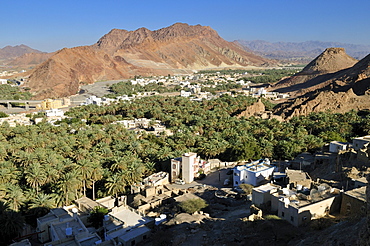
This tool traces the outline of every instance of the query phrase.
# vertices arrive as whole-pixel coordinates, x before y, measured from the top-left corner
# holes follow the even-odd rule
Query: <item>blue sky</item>
[[[229,41],[238,39],[253,40],[259,39],[272,42],[283,41],[298,42],[316,40],[370,45],[370,40],[368,12],[370,8],[370,0],[313,0],[309,1],[297,0],[222,0],[205,1],[199,0],[178,1],[116,0],[73,0],[33,0],[8,0],[1,3],[0,28],[0,48],[10,45],[24,44],[36,49],[49,52],[66,47],[70,47],[93,44],[102,36],[114,28],[133,30],[143,27],[154,30],[169,26],[177,22],[187,23],[191,25],[199,24],[211,27],[217,31],[221,37]]]

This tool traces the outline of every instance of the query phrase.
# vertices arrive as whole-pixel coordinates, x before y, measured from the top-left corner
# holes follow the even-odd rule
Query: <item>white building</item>
[[[7,84],[7,79],[0,79],[0,84]]]
[[[362,149],[365,145],[366,144],[370,142],[370,135],[367,135],[367,136],[355,138],[353,140],[353,146],[354,150],[358,151],[358,150]]]
[[[270,161],[266,158],[267,159],[262,159],[243,165],[234,167],[233,170],[233,187],[237,187],[241,184],[250,184],[254,186],[258,186],[262,184],[271,179],[272,176],[275,168],[274,166],[270,165]]]
[[[340,151],[346,150],[349,144],[347,143],[337,141],[333,141],[331,142],[330,143],[329,148],[329,152],[336,153],[338,153]]]
[[[53,109],[49,110],[46,110],[45,113],[47,117],[63,117],[64,115],[64,111],[59,109]]]
[[[186,92],[188,91],[181,90],[180,95],[182,97],[190,97],[191,93],[192,92]]]
[[[198,176],[199,172],[202,171],[204,172],[209,169],[209,164],[202,160],[201,161],[199,156],[198,158],[196,153],[190,153],[185,153],[182,157],[174,158],[176,159],[171,159],[171,182],[173,182],[177,179],[182,179],[186,183],[190,183],[195,180],[193,179]]]

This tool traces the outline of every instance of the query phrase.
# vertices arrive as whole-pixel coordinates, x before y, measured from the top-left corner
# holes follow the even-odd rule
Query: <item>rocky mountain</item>
[[[194,70],[219,67],[243,67],[252,65],[263,66],[273,62],[269,60],[247,52],[237,45],[226,41],[219,36],[216,31],[209,27],[197,25],[193,26],[181,23],[177,23],[172,26],[153,31],[143,28],[133,31],[114,29],[100,39],[95,45],[63,49],[57,52],[46,61],[34,69],[30,74],[27,85],[36,94],[36,98],[55,97],[67,96],[78,92],[79,85],[93,82],[99,80],[111,80],[128,78],[138,75],[148,76],[155,75],[164,75],[178,73],[184,73]]]
[[[306,115],[312,112],[316,112],[328,110],[333,112],[344,113],[352,109],[359,110],[370,108],[370,54],[350,67],[347,67],[355,61],[343,54],[344,50],[336,49],[329,49],[312,62],[299,74],[280,82],[273,86],[277,91],[296,92],[297,98],[292,99],[287,102],[280,105],[275,109],[275,113],[283,116],[287,118],[299,115]],[[329,60],[330,54],[336,54],[332,57],[331,62],[319,62]],[[284,90],[283,85],[288,86]],[[343,69],[335,71],[341,68]]]
[[[273,85],[271,89],[279,92],[288,93],[292,96],[299,96],[304,94],[309,91],[313,91],[321,88],[325,86],[325,81],[329,80],[336,72],[346,69],[354,65],[359,61],[346,54],[345,49],[343,48],[328,48],[322,53],[308,64],[302,71],[288,78],[284,79]]]
[[[349,55],[357,59],[361,59],[370,53],[370,45],[361,45],[332,42],[309,41],[303,42],[274,42],[274,43],[261,40],[255,40],[251,41],[243,40],[237,40],[233,42],[239,43],[243,47],[250,51],[267,58],[272,59],[282,60],[290,62],[303,62],[301,63],[309,62],[321,53],[328,47],[342,47],[346,49]]]
[[[33,49],[27,46],[22,44],[23,45],[11,46],[7,46],[1,49],[0,50],[0,60],[6,61],[4,60],[10,60],[28,53],[39,53],[37,54],[44,53],[38,50],[34,49]]]

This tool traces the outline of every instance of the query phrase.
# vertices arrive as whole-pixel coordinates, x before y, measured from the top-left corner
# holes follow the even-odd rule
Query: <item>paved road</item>
[[[85,99],[93,95],[98,97],[102,97],[107,94],[112,93],[109,89],[110,86],[116,83],[118,83],[125,80],[115,80],[113,81],[108,81],[96,82],[93,84],[81,86],[79,94],[71,96],[71,101],[76,102],[76,101],[80,102],[85,101]]]

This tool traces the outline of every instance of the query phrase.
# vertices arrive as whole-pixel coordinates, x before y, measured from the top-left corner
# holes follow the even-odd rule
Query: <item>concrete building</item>
[[[7,84],[7,79],[0,79],[0,84]]]
[[[330,143],[329,148],[329,152],[335,153],[339,153],[339,151],[347,150],[349,143],[341,142],[337,141],[333,141],[331,142]]]
[[[370,135],[365,136],[356,138],[353,139],[353,149],[357,151],[363,148],[365,145],[366,144],[370,142]]]
[[[27,117],[25,113],[20,113],[22,114],[13,114],[9,115],[9,117],[4,118],[0,118],[0,125],[6,122],[8,123],[10,127],[15,127],[18,125],[23,125],[25,126],[34,124],[30,121],[32,120],[28,117]]]
[[[303,187],[310,188],[312,180],[311,179],[307,173],[300,170],[297,170],[289,169],[288,168],[284,171],[286,172],[287,184],[291,187]]]
[[[41,103],[36,106],[36,109],[42,110],[46,110],[64,108],[70,106],[71,104],[70,98],[63,98],[61,99],[44,99]]]
[[[300,192],[286,188],[281,189],[271,195],[271,211],[276,212],[279,217],[286,220],[293,225],[297,227],[310,221],[311,220],[319,218],[325,215],[334,210],[335,207],[340,205],[336,205],[333,203],[337,202],[336,198],[339,194],[339,190],[326,186],[322,186],[321,189],[319,185],[319,190],[311,190],[310,195],[306,195]]]
[[[272,177],[275,167],[271,165],[270,166],[270,161],[267,159],[261,159],[244,165],[240,165],[233,168],[233,187],[237,187],[241,184],[250,184],[254,186],[258,186],[265,183],[270,181]]]
[[[176,159],[171,159],[171,182],[175,182],[176,179],[182,179],[185,183],[189,183],[193,182],[195,177],[196,177],[205,170],[209,170],[210,165],[205,162],[204,160],[200,160],[200,156],[198,158],[196,153],[190,153],[192,152],[188,153],[184,153],[182,157],[174,158]]]
[[[362,186],[362,187],[347,191],[343,193],[341,205],[340,214],[347,216],[353,217],[364,216],[366,215],[366,208],[367,204],[366,197],[366,186]]]
[[[280,186],[273,184],[270,183],[256,187],[252,189],[252,203],[256,205],[258,207],[266,205],[271,205],[268,203],[271,203],[271,194],[277,192],[277,191],[280,187]]]
[[[46,110],[45,113],[47,117],[64,117],[64,111],[59,109],[49,109],[51,110]]]
[[[180,96],[183,97],[190,97],[191,96],[191,92],[189,90],[189,92],[182,90],[180,92]]]
[[[52,242],[47,245],[56,245],[72,241],[78,241],[92,237],[95,237],[96,241],[102,240],[95,234],[90,234],[78,215],[78,210],[76,209],[72,212],[65,208],[54,208],[46,215],[37,219],[37,232],[41,232],[38,235],[38,239],[41,243]]]
[[[147,195],[143,194],[147,197],[149,194],[150,193],[156,192],[155,191],[155,189],[149,189],[152,187],[163,186],[169,184],[169,174],[166,172],[160,171],[162,172],[155,173],[142,180],[142,182],[140,183],[131,185],[131,193],[133,194],[142,193],[148,193]],[[150,191],[150,190],[154,190],[154,191]]]
[[[67,207],[52,209],[49,214],[37,219],[37,226],[38,238],[40,242],[55,246],[74,245],[78,246],[99,245],[105,246],[110,245],[117,245],[120,243],[123,245],[134,245],[149,236],[150,230],[147,226],[154,226],[154,220],[145,216],[136,210],[124,204],[117,206],[114,205],[115,199],[111,197],[103,198],[96,201],[84,197],[75,201],[78,206],[72,205]],[[104,207],[110,210],[109,214],[105,216],[103,225],[104,229],[104,237],[101,238],[95,233],[95,229],[91,228],[87,229],[89,212],[97,206]]]

